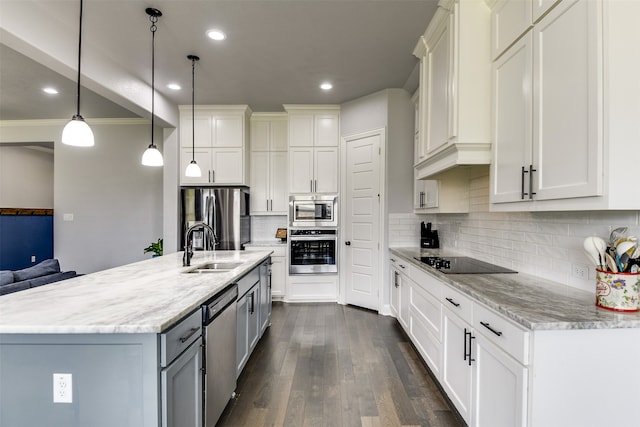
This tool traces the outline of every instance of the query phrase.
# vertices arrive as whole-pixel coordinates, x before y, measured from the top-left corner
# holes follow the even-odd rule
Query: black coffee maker
[[[438,234],[437,230],[431,230],[432,225],[431,221],[425,225],[425,223],[421,221],[421,235],[420,248],[439,248],[439,241]]]

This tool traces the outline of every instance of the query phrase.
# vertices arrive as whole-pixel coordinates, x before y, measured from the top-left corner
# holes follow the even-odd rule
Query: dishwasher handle
[[[219,316],[224,310],[226,308],[237,301],[238,293],[237,283],[234,283],[220,294],[216,296],[209,302],[203,306],[203,323],[205,326],[209,324]]]

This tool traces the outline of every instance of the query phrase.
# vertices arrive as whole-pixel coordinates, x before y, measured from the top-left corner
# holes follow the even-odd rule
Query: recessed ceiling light
[[[212,29],[207,31],[207,36],[212,39],[217,41],[221,41],[226,39],[226,35],[220,30],[214,29]]]
[[[168,88],[172,90],[181,90],[181,86],[179,84],[173,83],[171,83],[167,85]]]
[[[54,95],[60,93],[54,88],[50,87],[46,87],[42,89],[45,93]]]
[[[327,91],[332,89],[333,87],[333,85],[332,84],[328,82],[325,82],[320,85],[320,87],[321,89]]]

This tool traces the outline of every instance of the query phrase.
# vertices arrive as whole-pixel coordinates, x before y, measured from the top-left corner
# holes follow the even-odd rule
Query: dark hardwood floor
[[[452,427],[463,426],[444,398],[395,319],[366,310],[335,304],[295,304],[273,303],[272,326],[266,332],[238,380],[236,400],[230,401],[217,426],[293,426],[297,427],[310,426],[411,426]]]

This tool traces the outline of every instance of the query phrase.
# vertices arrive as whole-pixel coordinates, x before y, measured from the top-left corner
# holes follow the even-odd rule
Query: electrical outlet
[[[36,262],[36,256],[34,255],[31,256],[31,260],[32,264],[34,262]]]
[[[72,213],[64,213],[63,217],[63,221],[74,221],[74,214]]]
[[[53,373],[53,403],[72,403],[72,396],[73,392],[72,387],[72,374],[68,373]]]
[[[572,275],[577,278],[585,280],[589,279],[588,278],[588,269],[585,265],[581,265],[576,264],[572,265]]]

